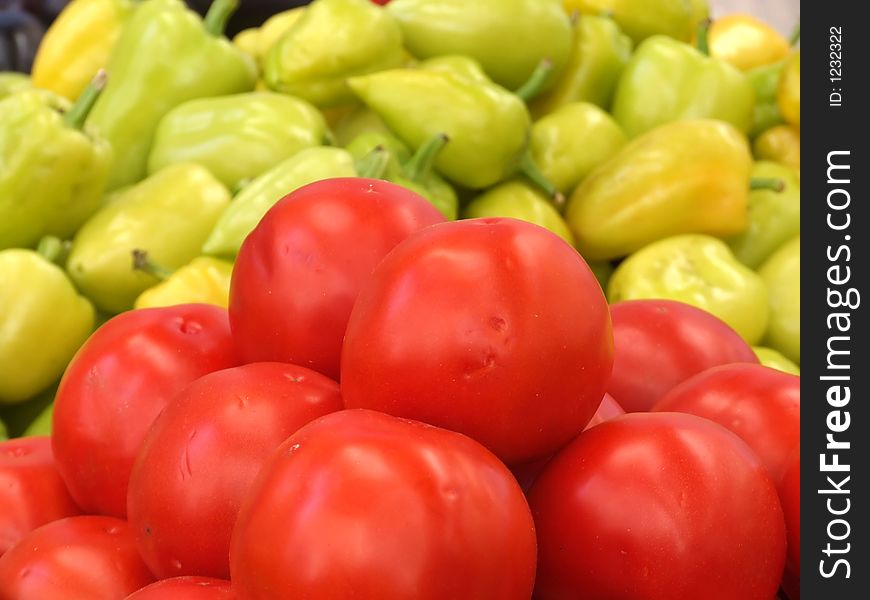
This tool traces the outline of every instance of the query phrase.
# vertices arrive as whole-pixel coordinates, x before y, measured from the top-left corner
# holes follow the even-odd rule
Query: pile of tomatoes
[[[580,255],[557,235],[527,222],[498,217],[447,222],[427,200],[386,181],[352,178],[324,180],[301,188],[276,204],[245,241],[234,268],[229,310],[202,304],[122,312],[98,329],[70,362],[57,393],[52,438],[25,438],[0,444],[0,599],[252,599],[473,600],[638,599],[773,600],[782,585],[794,600],[799,569],[799,377],[761,366],[747,344],[725,323],[699,309],[673,301],[641,300],[608,306],[598,282]]]

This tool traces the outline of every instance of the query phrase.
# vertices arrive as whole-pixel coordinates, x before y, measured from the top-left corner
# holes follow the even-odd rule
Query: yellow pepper
[[[257,59],[257,51],[259,43],[260,32],[260,28],[253,27],[242,30],[234,36],[232,40],[234,45],[253,58]]]
[[[37,51],[32,68],[32,81],[35,86],[52,91],[73,101],[80,95],[99,69],[105,67],[124,23],[134,8],[132,0],[73,0],[63,10],[47,31]]]
[[[776,162],[790,167],[800,172],[800,130],[790,125],[778,125],[768,129],[756,138],[753,144],[753,153],[756,159]]]
[[[137,267],[143,268],[164,279],[161,282],[146,290],[139,295],[134,304],[135,309],[158,307],[189,303],[204,303],[227,307],[233,263],[227,261],[203,256],[196,258],[186,265],[171,273],[165,271],[148,262],[146,254],[141,253],[137,255]]]
[[[710,56],[726,61],[744,72],[754,68],[771,64],[786,58],[790,50],[789,42],[784,36],[767,24],[748,14],[734,13],[715,20],[710,27],[708,37]]]
[[[785,121],[790,124],[800,127],[800,49],[791,55],[784,66],[780,79],[777,95],[777,102],[781,113]]]
[[[275,43],[294,26],[304,12],[305,6],[284,11],[276,14],[265,21],[259,29],[260,33],[258,37],[257,52],[256,56],[258,63],[262,64],[262,62]]]

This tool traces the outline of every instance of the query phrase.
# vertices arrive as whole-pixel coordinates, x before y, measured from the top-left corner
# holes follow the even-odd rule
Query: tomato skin
[[[776,593],[785,560],[785,527],[775,487],[760,462],[739,438],[715,423],[690,415],[675,413],[632,413],[607,421],[583,433],[551,460],[530,491],[529,499],[538,532],[539,556],[535,600],[642,598],[646,600],[701,598],[708,600],[770,600]]]
[[[232,589],[229,581],[206,577],[190,576],[186,576],[160,580],[145,587],[128,596],[123,600],[237,600],[236,596]]]
[[[413,232],[430,224],[443,222],[444,218],[432,204],[412,191],[386,181],[361,178],[334,178],[320,181],[301,187],[276,203],[245,240],[236,259],[231,282],[229,309],[232,330],[245,362],[277,361],[301,365],[318,371],[334,379],[338,378],[342,339],[353,302],[374,268],[393,247]]]
[[[154,577],[141,560],[135,548],[132,531],[125,521],[113,517],[97,516],[74,516],[51,522],[34,530],[0,558],[0,600],[117,600],[154,581]]]
[[[372,411],[353,409],[329,414],[301,428],[282,445],[261,472],[242,508],[233,535],[230,558],[233,585],[240,597],[250,600],[301,598],[353,598],[357,600],[529,600],[535,573],[535,540],[533,523],[524,496],[508,469],[481,445],[460,434]]]
[[[749,364],[734,364],[712,368],[691,378],[673,389],[653,407],[653,411],[680,412],[691,413],[718,423],[741,437],[755,452],[767,469],[774,483],[779,483],[791,454],[800,442],[800,377],[767,367]]]
[[[225,309],[206,304],[190,304],[125,312],[109,320],[88,339],[72,360],[62,379],[56,396],[52,427],[52,445],[58,468],[74,500],[88,513],[125,517],[129,476],[140,446],[152,422],[174,395],[190,382],[207,373],[238,364]]]
[[[592,417],[603,395],[612,364],[612,337],[606,301],[594,275],[578,253],[558,236],[537,225],[511,218],[477,218],[431,226],[406,240],[385,258],[359,296],[349,320],[342,356],[342,391],[347,407],[374,409],[464,433],[482,443],[509,465],[526,463],[551,453],[577,435]]]
[[[46,436],[36,436],[0,442],[0,556],[16,544],[24,535],[43,524],[66,517],[79,514],[81,510],[72,500],[56,468],[50,438]]]
[[[317,372],[301,367],[279,363],[253,363],[207,374],[181,391],[156,419],[143,443],[132,472],[128,494],[128,515],[136,533],[137,546],[147,565],[160,578],[188,575],[200,575],[228,579],[230,538],[240,504],[266,459],[282,442],[299,428],[313,419],[343,408],[338,384]]]
[[[614,303],[610,308],[613,325],[614,347],[614,364],[608,390],[627,412],[646,412],[673,387],[692,376],[714,366],[738,362],[759,363],[751,348],[738,333],[717,317],[699,308],[677,301],[652,299],[648,300],[631,300]]]
[[[780,499],[785,517],[787,538],[787,562],[783,580],[783,587],[790,600],[800,600],[800,448],[798,447],[789,458],[783,477],[779,485]]]

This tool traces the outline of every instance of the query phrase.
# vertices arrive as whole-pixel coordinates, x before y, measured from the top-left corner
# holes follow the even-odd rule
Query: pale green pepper
[[[752,349],[762,365],[768,367],[799,376],[800,372],[799,366],[774,349],[762,346],[754,346]]]
[[[112,314],[131,309],[137,296],[159,281],[153,276],[133,269],[132,252],[137,249],[146,251],[158,262],[171,269],[177,269],[200,254],[200,249],[223,211],[230,203],[230,192],[202,166],[190,163],[182,163],[167,167],[127,190],[91,217],[77,233],[67,263],[67,270],[78,288],[102,310]]]
[[[185,162],[195,162],[204,166],[218,179],[232,189],[264,172],[302,149],[324,144],[328,133],[325,120],[318,110],[307,102],[287,95],[268,92],[252,92],[213,98],[196,99],[177,106],[164,116],[157,127],[148,162],[148,173],[152,174],[170,164]]]
[[[676,300],[696,306],[716,316],[732,327],[751,345],[760,341],[768,325],[768,297],[765,283],[759,275],[738,261],[723,241],[709,236],[689,234],[667,238],[651,244],[636,252],[619,264],[607,286],[607,298],[610,303],[633,299],[656,298]]]
[[[758,272],[767,287],[770,311],[770,322],[764,337],[764,344],[776,350],[800,365],[800,235],[783,246],[769,258],[760,268]]]

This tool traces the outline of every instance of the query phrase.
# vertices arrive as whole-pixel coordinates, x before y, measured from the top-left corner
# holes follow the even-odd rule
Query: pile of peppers
[[[800,52],[796,43],[748,14],[711,19],[707,1],[625,0],[317,0],[278,14],[228,40],[223,31],[240,0],[215,0],[203,18],[181,0],[72,0],[44,35],[30,74],[0,73],[0,417],[11,435],[45,432],[52,393],[69,360],[93,330],[112,315],[145,307],[191,302],[227,305],[233,262],[245,237],[278,199],[309,182],[332,177],[367,176],[392,181],[422,194],[448,219],[503,215],[533,222],[558,234],[589,262],[611,302],[634,298],[670,298],[694,304],[721,318],[758,349],[763,361],[800,368],[799,326],[783,314],[799,315],[800,160]]]

